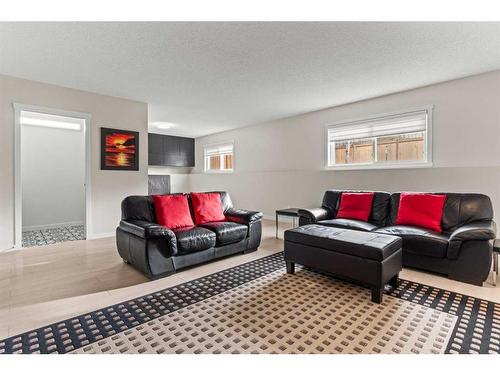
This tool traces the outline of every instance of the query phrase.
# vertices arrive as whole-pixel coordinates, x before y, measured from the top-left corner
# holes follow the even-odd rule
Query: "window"
[[[353,167],[388,167],[429,165],[430,159],[429,133],[430,125],[431,107],[408,112],[388,115],[337,124],[329,126],[327,130],[328,167],[348,168]]]
[[[234,167],[234,145],[230,143],[225,144],[206,146],[204,150],[205,172],[232,172]]]

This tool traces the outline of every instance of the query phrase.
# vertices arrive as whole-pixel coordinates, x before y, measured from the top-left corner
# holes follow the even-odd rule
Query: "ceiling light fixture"
[[[169,129],[175,126],[175,124],[168,122],[152,122],[154,123],[150,124],[159,129],[166,130],[164,129]]]

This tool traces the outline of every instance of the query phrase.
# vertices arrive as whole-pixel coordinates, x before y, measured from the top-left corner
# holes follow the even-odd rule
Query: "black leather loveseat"
[[[220,194],[226,221],[208,223],[195,226],[176,229],[170,229],[157,223],[152,196],[130,196],[124,199],[121,206],[122,214],[122,219],[116,231],[116,237],[118,252],[125,262],[130,263],[150,278],[160,278],[171,274],[180,269],[214,259],[238,253],[245,253],[255,251],[260,244],[262,231],[261,220],[263,215],[259,212],[234,209],[229,195],[225,192],[215,192]],[[191,214],[193,214],[190,197],[187,193]]]
[[[398,209],[400,193],[375,192],[370,216],[368,222],[348,219],[340,219],[336,217],[342,191],[334,190],[327,190],[324,195],[321,208],[299,210],[299,225],[303,225],[315,223],[326,226],[389,234],[401,237],[403,241],[403,265],[444,274],[453,279],[481,286],[490,272],[492,253],[492,241],[496,236],[496,226],[493,220],[493,211],[490,198],[484,194],[466,193],[434,193],[446,195],[441,224],[443,232],[439,233],[431,230],[413,226],[395,225]]]

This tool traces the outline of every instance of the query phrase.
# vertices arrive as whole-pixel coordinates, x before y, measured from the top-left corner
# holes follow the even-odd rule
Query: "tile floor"
[[[65,226],[49,229],[28,231],[24,231],[22,235],[22,248],[26,247],[41,246],[63,242],[69,241],[84,240],[85,238],[85,227],[82,225],[77,225],[75,226]]]
[[[264,220],[262,243],[258,251],[249,254],[233,256],[179,272],[174,275],[159,280],[151,281],[129,265],[124,264],[116,252],[115,238],[64,242],[0,253],[0,338],[3,338],[116,303],[190,280],[283,250],[283,239],[275,239],[274,221]],[[466,284],[428,273],[405,269],[399,276],[410,280],[493,301],[500,303],[500,285],[495,287],[488,283],[481,287]],[[289,224],[283,221],[280,227],[280,237]]]

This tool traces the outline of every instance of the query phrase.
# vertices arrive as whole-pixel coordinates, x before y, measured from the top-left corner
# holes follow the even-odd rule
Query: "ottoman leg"
[[[287,273],[292,274],[294,274],[295,270],[295,263],[290,261],[286,261],[286,269]]]
[[[383,298],[383,294],[384,288],[382,287],[373,287],[371,290],[371,298],[372,302],[380,304],[381,303],[382,303]]]
[[[397,289],[399,284],[399,281],[398,274],[396,275],[390,279],[388,284],[394,289]]]

